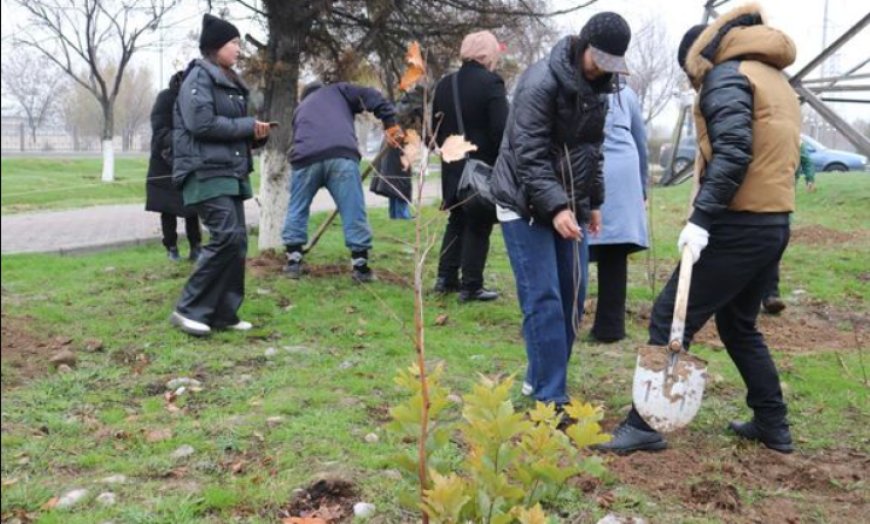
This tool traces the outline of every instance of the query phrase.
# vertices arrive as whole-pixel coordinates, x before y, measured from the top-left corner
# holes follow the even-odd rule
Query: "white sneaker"
[[[530,396],[534,393],[534,389],[532,385],[529,383],[524,381],[522,387],[521,391],[522,395],[526,396]]]
[[[211,334],[211,328],[206,324],[186,318],[176,311],[174,311],[170,317],[170,323],[178,328],[182,331],[191,335],[198,336],[205,336]]]
[[[253,327],[252,323],[242,320],[241,319],[238,323],[227,327],[227,329],[238,331],[250,331]]]

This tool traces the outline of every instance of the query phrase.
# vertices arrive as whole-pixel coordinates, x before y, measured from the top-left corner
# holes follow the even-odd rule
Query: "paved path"
[[[144,204],[98,206],[64,211],[53,211],[11,214],[0,217],[0,240],[3,254],[24,253],[58,253],[63,254],[87,252],[133,245],[154,241],[161,238],[159,214],[144,211]],[[316,197],[312,205],[313,212],[334,210],[334,205],[327,191],[323,188]],[[428,181],[424,189],[424,200],[430,202],[440,197],[440,179]],[[246,217],[249,226],[257,226],[259,218],[259,209],[255,199],[246,201]],[[365,190],[367,207],[386,207],[388,200]],[[183,239],[183,222],[179,220],[179,236]]]

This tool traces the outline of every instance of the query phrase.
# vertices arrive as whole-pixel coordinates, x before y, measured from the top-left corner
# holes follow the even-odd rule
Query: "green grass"
[[[46,370],[29,379],[3,355],[2,503],[4,516],[27,511],[39,522],[89,523],[106,521],[143,523],[274,522],[294,491],[322,472],[338,471],[353,478],[365,499],[378,505],[378,523],[414,522],[396,503],[413,485],[392,479],[390,455],[407,445],[392,441],[383,431],[384,411],[401,398],[392,381],[395,370],[414,361],[408,334],[413,324],[411,289],[381,281],[365,288],[352,284],[347,275],[290,281],[276,274],[258,277],[249,273],[242,315],[258,327],[248,334],[220,333],[207,340],[193,339],[170,329],[166,320],[190,267],[167,263],[158,245],[80,256],[15,255],[2,257],[4,334],[9,317],[26,318],[35,336],[72,336],[75,349],[94,337],[105,342],[103,352],[78,351],[79,365],[69,375],[50,372],[43,355],[35,365]],[[479,374],[521,373],[525,362],[515,290],[500,233],[494,232],[486,283],[504,294],[493,304],[459,305],[454,298],[426,297],[427,355],[447,364],[446,384],[459,394],[468,390]],[[856,350],[829,351],[821,347],[809,353],[774,350],[786,387],[795,433],[806,456],[817,457],[836,447],[868,452],[868,388],[861,384],[862,355]],[[630,339],[613,346],[578,344],[570,370],[569,391],[604,406],[609,421],[618,420],[629,401],[635,347],[645,341],[644,324],[637,316],[654,298],[646,277],[646,257],[641,252],[630,264]],[[824,300],[836,309],[847,305],[866,319],[870,294],[867,273],[870,237],[833,245],[796,244],[788,250],[783,265],[785,293],[804,288],[804,299]],[[714,376],[697,421],[675,441],[678,446],[702,445],[715,452],[699,459],[718,472],[733,466],[734,441],[720,430],[729,419],[746,416],[742,382],[725,352],[697,345]],[[861,232],[870,222],[870,178],[854,175],[819,175],[817,194],[800,191],[796,227],[823,226],[836,231]],[[612,475],[603,488],[615,493],[614,512],[648,517],[653,522],[717,522],[719,518],[678,498],[636,485],[620,485]],[[675,243],[688,197],[688,186],[654,190],[655,262],[663,278],[676,259]],[[412,223],[384,220],[385,213],[371,213],[376,236],[372,262],[376,270],[410,276]],[[570,489],[559,498],[558,509],[592,523],[608,512],[579,490]],[[313,264],[348,263],[339,225],[334,226],[307,260]],[[166,409],[163,383],[178,376],[196,376],[203,382],[203,390],[178,397],[179,414]],[[70,511],[39,509],[49,499],[77,486],[90,489],[89,499]],[[806,493],[785,490],[810,520],[833,521]],[[784,487],[772,485],[763,490],[740,485],[746,505],[782,495]],[[109,489],[117,493],[119,504],[105,509],[95,502],[96,494]],[[169,455],[181,445],[191,445],[196,452],[186,460],[174,461]],[[98,480],[117,473],[129,477],[127,485],[104,486]],[[148,432],[170,428],[169,439],[151,443]],[[444,328],[433,325],[441,313],[450,318]],[[363,439],[371,431],[381,436],[375,444]],[[433,260],[427,271],[427,287],[434,279]],[[530,405],[516,392],[518,406]]]
[[[110,183],[101,182],[102,158],[47,158],[13,157],[2,158],[2,175],[0,179],[0,211],[4,214],[29,211],[67,209],[106,204],[145,203],[145,180],[148,167],[148,158],[144,155],[140,157],[119,157],[115,159],[115,181]],[[254,187],[258,187],[257,171],[259,162],[255,162]]]

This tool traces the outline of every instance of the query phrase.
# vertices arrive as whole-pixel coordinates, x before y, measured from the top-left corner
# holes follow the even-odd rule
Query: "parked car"
[[[842,172],[854,170],[859,171],[870,170],[867,157],[854,153],[828,148],[809,136],[801,135],[802,142],[806,145],[809,155],[817,171],[835,171]],[[681,139],[675,162],[675,171],[680,172],[694,160],[697,145],[694,136]],[[664,143],[660,151],[660,164],[663,168],[667,168],[671,153],[671,143]]]
[[[817,171],[834,171],[843,172],[853,170],[861,171],[868,170],[867,157],[854,153],[830,149],[808,136],[802,134],[802,140]]]

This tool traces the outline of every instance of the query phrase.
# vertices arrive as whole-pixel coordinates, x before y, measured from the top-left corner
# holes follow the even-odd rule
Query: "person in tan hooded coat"
[[[688,245],[695,261],[688,303],[684,343],[687,348],[694,335],[714,314],[719,335],[746,384],[748,404],[755,414],[750,422],[732,422],[729,428],[742,438],[759,441],[771,449],[788,454],[793,448],[777,369],[756,323],[766,285],[775,271],[789,240],[789,217],[794,208],[794,172],[799,161],[800,117],[799,101],[782,70],[795,61],[795,45],[787,35],[767,25],[758,4],[750,4],[728,12],[709,26],[695,26],[684,35],[677,58],[698,94],[694,112],[699,146],[695,196],[691,215],[678,240],[679,250]],[[616,429],[613,440],[599,448],[620,453],[666,449],[667,442],[633,409],[625,422]],[[678,267],[657,299],[650,319],[649,344],[663,346],[668,344],[677,285]]]

